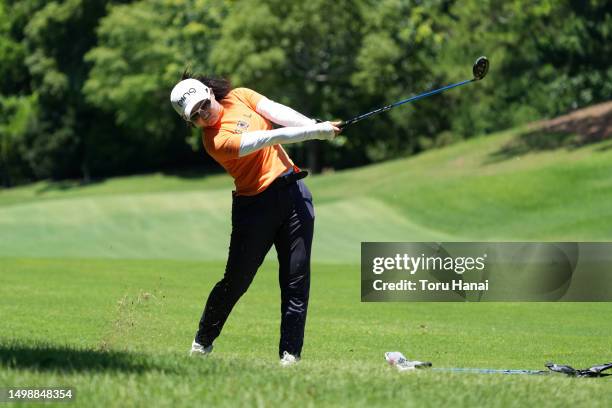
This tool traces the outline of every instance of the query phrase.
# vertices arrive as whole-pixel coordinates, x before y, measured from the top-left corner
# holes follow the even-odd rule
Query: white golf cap
[[[181,81],[175,85],[171,92],[170,100],[173,107],[180,116],[185,120],[189,120],[193,107],[199,102],[203,100],[211,99],[211,90],[201,82],[195,79],[190,78]]]

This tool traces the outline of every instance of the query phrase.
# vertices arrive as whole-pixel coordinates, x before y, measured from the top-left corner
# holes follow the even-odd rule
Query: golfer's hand
[[[315,138],[323,140],[332,140],[339,134],[341,130],[338,126],[339,122],[333,122],[327,121],[325,122],[321,122],[315,125],[315,127],[317,130],[317,135]]]
[[[334,128],[334,132],[336,136],[342,132],[342,129],[338,127],[342,124],[342,121],[335,121],[333,122],[329,122],[333,127]]]

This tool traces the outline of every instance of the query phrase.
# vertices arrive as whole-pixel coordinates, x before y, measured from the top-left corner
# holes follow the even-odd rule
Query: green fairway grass
[[[75,386],[79,406],[188,406],[199,405],[248,406],[293,405],[378,406],[393,404],[428,406],[606,406],[612,397],[612,383],[607,379],[572,379],[554,375],[544,377],[426,372],[399,373],[384,362],[383,352],[399,350],[410,357],[431,360],[438,367],[475,367],[541,369],[548,360],[586,366],[610,357],[609,317],[612,312],[611,304],[548,304],[528,303],[446,304],[426,303],[360,304],[357,267],[317,264],[313,268],[312,298],[302,363],[297,367],[280,368],[277,359],[279,300],[275,265],[269,261],[259,272],[250,290],[236,307],[209,359],[188,359],[187,352],[206,294],[222,271],[223,263],[183,261],[4,259],[0,267],[4,287],[0,303],[6,328],[0,337],[0,384],[22,386]]]
[[[552,406],[609,406],[612,399],[612,377],[597,379],[570,379],[561,375],[539,376],[482,375],[428,371],[400,373],[383,361],[385,351],[401,351],[409,358],[432,361],[435,367],[542,369],[548,360],[581,368],[612,360],[611,303],[361,303],[359,258],[361,241],[550,240],[588,241],[612,239],[612,143],[504,157],[504,147],[522,130],[518,129],[468,141],[410,158],[305,179],[315,199],[316,217],[311,298],[302,363],[295,367],[279,368],[277,352],[280,318],[280,302],[274,249],[233,312],[209,359],[189,359],[187,355],[207,294],[223,273],[230,232],[231,181],[227,176],[185,177],[158,174],[116,178],[85,185],[74,182],[46,182],[0,191],[0,315],[4,326],[0,336],[0,386],[75,387],[78,406],[446,406]]]

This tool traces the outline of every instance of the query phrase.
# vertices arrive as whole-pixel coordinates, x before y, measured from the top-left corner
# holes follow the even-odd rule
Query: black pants
[[[311,194],[302,180],[287,182],[283,179],[278,179],[267,190],[255,196],[234,196],[232,207],[232,229],[228,260],[223,279],[216,284],[208,297],[195,340],[205,346],[210,345],[219,335],[232,309],[239,299],[246,291],[272,245],[276,248],[279,264],[279,281],[281,292],[281,318],[279,356],[285,351],[300,357],[303,341],[308,303],[310,280],[310,259],[314,222],[314,211]]]

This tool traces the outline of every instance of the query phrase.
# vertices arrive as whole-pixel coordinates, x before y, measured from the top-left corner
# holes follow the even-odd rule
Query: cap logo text
[[[186,99],[189,95],[190,94],[194,94],[196,93],[196,89],[194,88],[189,88],[177,102],[179,106],[183,107],[184,104]]]

